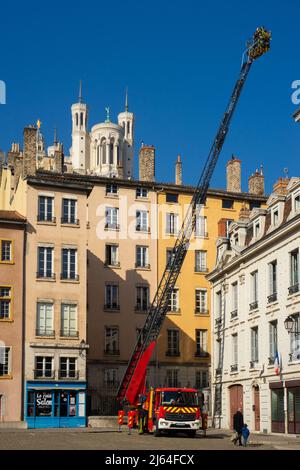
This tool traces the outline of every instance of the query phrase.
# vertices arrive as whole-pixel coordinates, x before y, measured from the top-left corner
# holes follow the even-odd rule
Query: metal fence
[[[116,396],[117,398],[118,385],[113,384],[108,386],[103,387],[102,386],[100,390],[95,388],[89,388],[88,392],[87,403],[87,416],[116,416],[120,407],[117,401]]]

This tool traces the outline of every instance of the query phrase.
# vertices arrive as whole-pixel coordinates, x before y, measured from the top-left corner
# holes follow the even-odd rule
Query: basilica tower
[[[88,106],[83,102],[82,93],[82,84],[80,80],[79,98],[78,103],[72,105],[71,111],[72,113],[72,142],[71,155],[73,170],[80,172],[84,172],[89,169],[90,163],[90,140],[88,130]]]

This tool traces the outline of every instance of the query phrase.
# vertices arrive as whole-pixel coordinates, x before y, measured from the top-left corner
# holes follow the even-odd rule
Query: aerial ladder
[[[234,112],[251,67],[254,61],[270,49],[271,33],[262,27],[256,30],[252,39],[247,44],[247,48],[243,56],[242,64],[239,77],[236,83],[228,105],[213,143],[203,169],[173,249],[171,259],[166,267],[159,283],[158,288],[148,312],[146,320],[138,339],[117,393],[117,400],[121,403],[127,403],[133,406],[137,401],[138,397],[144,390],[146,375],[146,370],[152,355],[168,309],[169,300],[174,288],[188,250],[191,237],[196,225],[196,220],[205,201],[210,182],[219,156],[225,141]]]

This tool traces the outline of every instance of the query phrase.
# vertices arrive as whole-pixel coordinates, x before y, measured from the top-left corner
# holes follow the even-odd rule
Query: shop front
[[[86,426],[86,382],[80,382],[74,383],[70,382],[27,382],[26,387],[25,410],[25,418],[29,428],[61,428],[68,427],[73,428]]]

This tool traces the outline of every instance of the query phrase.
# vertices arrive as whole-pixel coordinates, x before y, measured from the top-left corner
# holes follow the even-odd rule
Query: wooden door
[[[260,392],[259,387],[255,387],[254,390],[254,411],[255,427],[255,431],[260,431]]]
[[[235,385],[231,387],[230,388],[230,428],[233,429],[233,418],[234,414],[240,409],[242,413],[243,411],[243,389],[242,385]]]

